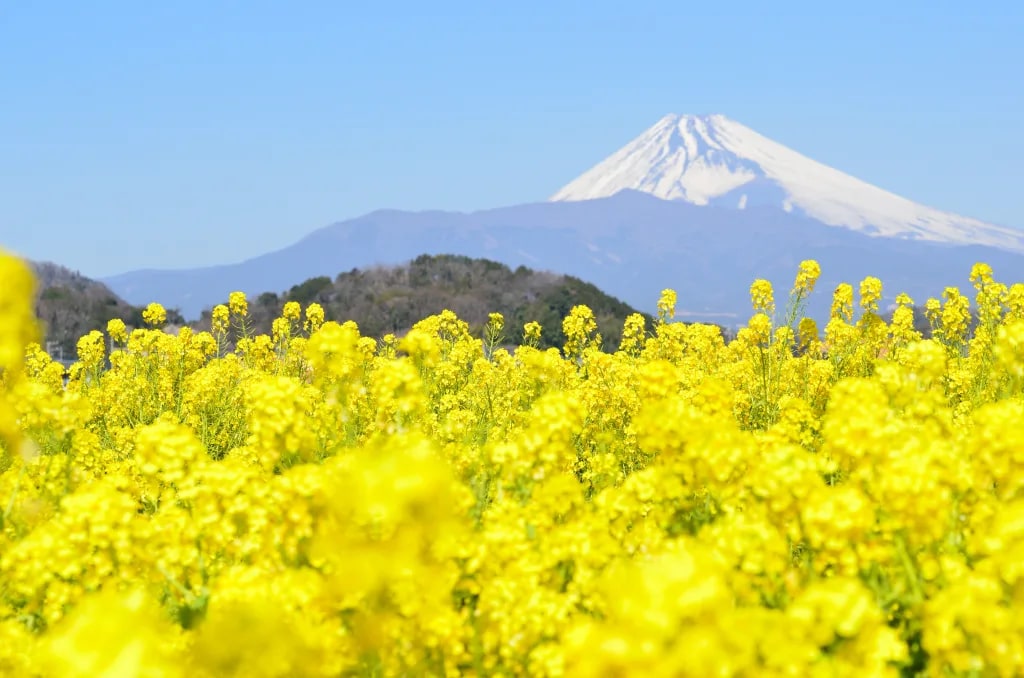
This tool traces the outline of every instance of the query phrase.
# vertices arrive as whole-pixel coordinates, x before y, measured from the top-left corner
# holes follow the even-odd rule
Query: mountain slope
[[[701,116],[669,115],[552,196],[553,201],[575,201],[606,197],[626,188],[641,191],[668,200],[678,200],[697,205],[716,205],[741,209],[756,205],[769,205],[802,214],[832,226],[840,226],[873,235],[971,245],[986,245],[1024,252],[1024,232],[926,207],[876,187],[806,157],[722,115]]]
[[[634,307],[652,312],[662,288],[677,289],[681,317],[737,324],[750,317],[748,288],[754,277],[765,277],[787,291],[801,259],[818,258],[824,272],[810,307],[820,316],[827,313],[832,289],[840,282],[856,283],[869,274],[882,278],[888,301],[904,290],[920,303],[930,296],[940,296],[945,285],[959,285],[966,294],[972,291],[967,279],[972,264],[986,260],[1002,281],[1024,281],[1024,255],[983,245],[957,246],[935,242],[873,237],[847,228],[829,228],[808,217],[774,208],[753,206],[740,210],[662,200],[641,192],[626,190],[604,199],[539,203],[470,213],[380,211],[323,228],[285,249],[232,265],[180,271],[138,271],[105,279],[112,289],[135,305],[155,300],[197,319],[202,309],[223,301],[236,288],[255,296],[266,290],[284,290],[316,275],[331,276],[356,268],[410,261],[422,254],[451,254],[487,258],[514,267],[521,265],[568,274],[583,279]]]

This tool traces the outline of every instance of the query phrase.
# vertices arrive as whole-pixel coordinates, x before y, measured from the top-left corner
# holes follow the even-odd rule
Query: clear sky
[[[541,200],[670,112],[726,115],[806,155],[919,202],[1001,224],[1024,227],[1024,13],[1018,2],[793,2],[577,1],[515,2],[299,2],[179,0],[172,2],[41,2],[0,2],[0,245],[32,258],[53,260],[94,276],[147,267],[184,267],[238,261],[288,244],[319,227],[382,207],[469,210]]]

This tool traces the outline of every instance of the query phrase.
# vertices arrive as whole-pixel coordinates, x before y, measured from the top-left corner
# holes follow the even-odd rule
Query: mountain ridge
[[[670,114],[544,201],[471,212],[381,209],[315,230],[286,248],[224,266],[184,270],[135,271],[103,279],[120,295],[139,306],[156,300],[193,318],[237,289],[252,294],[285,289],[313,276],[335,276],[346,271],[378,265],[397,265],[423,255],[459,255],[561,273],[585,280],[637,308],[651,311],[662,289],[673,288],[680,294],[680,310],[694,320],[743,322],[749,314],[748,286],[755,277],[764,277],[786,290],[801,259],[818,259],[823,269],[822,288],[844,282],[855,284],[868,275],[883,279],[888,299],[903,291],[918,299],[941,295],[948,284],[972,294],[967,275],[974,262],[987,260],[1001,276],[1024,280],[1024,233],[920,205],[817,162],[719,114],[692,116]],[[830,302],[820,294],[811,300],[811,312],[826,314]]]
[[[946,285],[959,285],[965,293],[973,293],[966,276],[979,259],[992,265],[998,277],[1024,279],[1024,256],[998,248],[874,237],[845,228],[829,228],[809,217],[766,206],[738,210],[663,200],[639,191],[622,191],[608,198],[550,203],[541,202],[469,213],[437,212],[376,212],[319,229],[286,248],[231,265],[154,274],[131,272],[103,280],[134,305],[156,301],[180,309],[190,320],[237,289],[252,294],[285,289],[313,276],[336,276],[341,272],[378,265],[396,265],[423,255],[451,254],[494,260],[514,268],[519,265],[575,276],[641,310],[652,312],[662,289],[673,288],[679,293],[681,318],[736,325],[749,317],[749,284],[757,276],[772,280],[780,294],[788,289],[800,260],[812,258],[822,263],[823,277],[809,307],[820,315],[828,311],[830,289],[840,282],[856,283],[869,274],[883,279],[888,300],[903,290],[919,301],[940,294]]]
[[[626,188],[642,191],[663,199],[684,201],[697,205],[719,204],[742,209],[753,203],[772,204],[787,211],[799,211],[830,226],[840,226],[879,236],[988,245],[1024,252],[1024,232],[970,218],[914,202],[807,157],[721,114],[702,116],[668,114],[638,136],[550,196],[549,201],[585,200],[608,196]]]

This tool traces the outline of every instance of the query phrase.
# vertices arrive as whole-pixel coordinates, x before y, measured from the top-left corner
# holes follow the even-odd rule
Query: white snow
[[[797,210],[828,225],[845,227],[873,235],[966,244],[986,245],[1024,252],[1024,231],[995,225],[921,205],[874,186],[800,154],[761,135],[747,127],[721,115],[697,116],[668,114],[647,131],[558,191],[551,201],[572,201],[608,197],[626,188],[642,191],[667,200],[681,200],[702,206],[757,179],[768,180],[786,197],[779,206],[788,211]],[[727,201],[741,209],[747,206],[746,193],[736,201]]]

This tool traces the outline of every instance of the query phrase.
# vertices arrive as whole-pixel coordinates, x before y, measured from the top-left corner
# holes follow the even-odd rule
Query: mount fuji
[[[674,114],[665,116],[652,127],[557,192],[551,201],[581,201],[610,196],[624,189],[640,191],[665,200],[678,200],[701,206],[711,205],[743,209],[755,205],[766,205],[801,214],[830,226],[843,227],[870,235],[969,245],[985,245],[1024,252],[1024,231],[998,226],[920,205],[806,157],[722,115],[699,116]]]
[[[789,288],[801,259],[817,259],[824,271],[807,310],[816,317],[827,316],[832,289],[841,282],[857,283],[870,274],[885,283],[885,303],[904,291],[920,304],[952,285],[973,296],[967,277],[974,262],[987,261],[1003,283],[1024,282],[1024,231],[993,225],[917,204],[814,161],[720,115],[702,117],[670,115],[543,202],[472,212],[380,210],[318,229],[288,247],[241,262],[199,269],[134,271],[103,279],[119,296],[139,306],[156,300],[192,318],[238,289],[250,294],[279,292],[314,276],[334,276],[349,269],[404,263],[422,254],[457,254],[577,276],[636,307],[652,312],[662,288],[677,290],[681,318],[738,325],[751,315],[748,287],[755,277],[771,280],[782,295]]]

